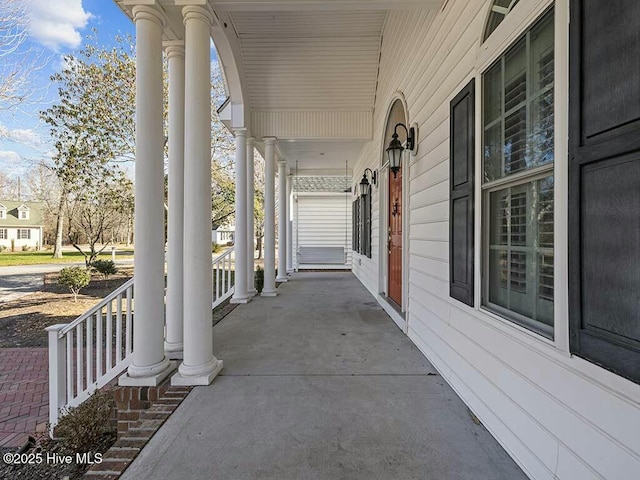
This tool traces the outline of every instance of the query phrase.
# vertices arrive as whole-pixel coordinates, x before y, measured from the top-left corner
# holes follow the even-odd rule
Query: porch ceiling
[[[344,110],[353,111],[372,110],[374,102],[382,28],[386,17],[386,11],[346,11],[342,12],[270,11],[246,12],[231,12],[231,18],[240,43],[251,104],[254,110]]]
[[[354,163],[363,145],[364,141],[338,141],[316,140],[308,140],[306,141],[283,141],[279,142],[279,147],[284,157],[288,160],[288,164],[291,169],[296,169],[296,165],[299,170],[318,169],[329,169],[344,174],[346,168],[349,176]]]

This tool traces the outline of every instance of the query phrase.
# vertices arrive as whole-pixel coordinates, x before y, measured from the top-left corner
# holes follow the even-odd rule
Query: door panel
[[[395,179],[392,173],[389,174],[389,207],[388,244],[388,268],[389,276],[388,295],[390,299],[400,306],[402,306],[402,231],[402,169],[398,171]]]

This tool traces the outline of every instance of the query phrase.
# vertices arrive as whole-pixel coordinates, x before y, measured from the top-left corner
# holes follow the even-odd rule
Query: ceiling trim
[[[368,10],[381,10],[436,9],[441,7],[443,0],[214,0],[210,2],[213,8],[217,10],[236,11],[299,11],[303,10],[310,11]]]

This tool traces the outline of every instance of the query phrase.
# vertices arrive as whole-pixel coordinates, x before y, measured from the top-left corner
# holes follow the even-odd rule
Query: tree
[[[81,289],[89,285],[91,277],[90,273],[87,269],[80,267],[68,267],[61,270],[59,276],[59,282],[60,284],[69,288],[74,297],[74,302],[77,302],[77,295]]]
[[[58,84],[59,101],[41,114],[41,118],[50,126],[50,133],[55,142],[54,171],[60,180],[61,185],[57,211],[56,240],[53,257],[61,257],[64,215],[66,205],[72,195],[79,199],[78,193],[113,176],[113,163],[133,160],[134,155],[135,79],[135,62],[131,37],[116,37],[116,45],[108,49],[88,44],[75,55],[65,55],[63,70],[50,78]],[[76,231],[69,226],[69,232]]]
[[[107,247],[113,236],[113,231],[132,213],[133,205],[133,184],[117,167],[109,171],[103,171],[103,177],[91,179],[89,183],[85,181],[83,190],[73,188],[71,195],[73,201],[68,213],[68,224],[67,233],[68,239],[75,249],[84,255],[86,267],[91,266],[100,254]],[[88,251],[84,251],[80,246],[81,242],[88,244]],[[104,243],[105,235],[108,235],[108,241]]]
[[[42,68],[47,62],[44,51],[28,43],[28,25],[27,4],[26,0],[3,0],[0,4],[0,111],[5,111],[29,101],[38,101],[35,97],[39,91],[34,84],[34,73]]]

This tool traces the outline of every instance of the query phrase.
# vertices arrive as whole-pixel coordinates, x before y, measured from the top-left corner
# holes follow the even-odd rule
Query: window
[[[554,152],[554,47],[553,12],[549,12],[483,74],[483,183],[485,258],[483,304],[495,312],[548,337],[553,337],[554,184],[553,170]]]
[[[27,210],[23,210],[19,212],[19,218],[22,219],[29,219],[29,212]]]
[[[0,209],[0,219],[6,219],[6,210],[2,209]]]
[[[483,39],[483,41],[487,39],[510,12],[519,0],[495,0],[492,6],[487,23]]]
[[[7,229],[0,228],[0,239],[8,239],[7,230]]]
[[[352,249],[356,252],[371,258],[372,255],[371,250],[371,190],[368,195],[356,198],[352,203]]]
[[[17,232],[17,239],[30,239],[31,237],[31,230],[29,229],[18,229]]]

